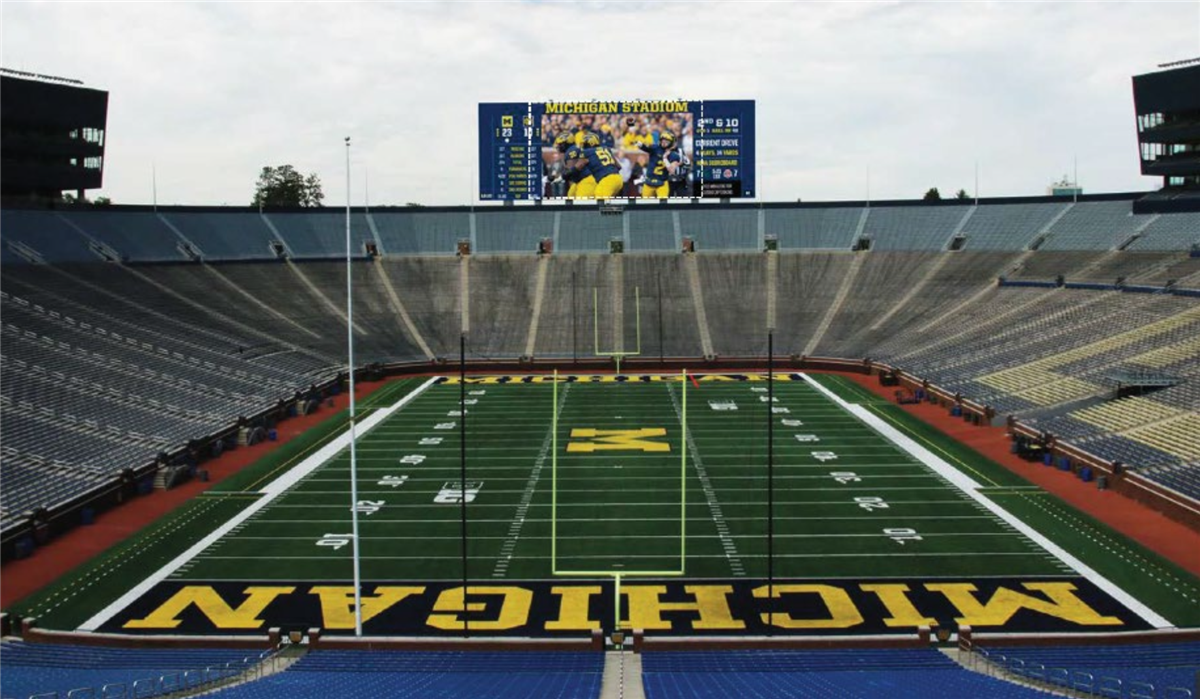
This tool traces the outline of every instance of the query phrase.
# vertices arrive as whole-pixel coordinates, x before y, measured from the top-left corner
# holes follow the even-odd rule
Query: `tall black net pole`
[[[466,398],[465,332],[460,337],[460,407],[459,414],[460,436],[460,516],[463,607],[464,637],[469,637],[469,626],[467,594],[468,584],[467,505],[466,438],[466,417],[467,413]]]
[[[774,471],[773,446],[774,406],[773,383],[774,373],[773,350],[773,330],[768,330],[768,369],[767,452],[767,566],[768,580],[768,600],[774,600],[774,558],[773,554],[774,534],[773,518],[774,500]],[[768,634],[773,634],[773,624],[768,623]],[[768,618],[773,623],[774,617],[773,611]]]
[[[578,316],[576,298],[576,272],[572,271],[571,301],[572,337],[573,359],[573,363],[578,363],[577,338],[577,326]]]
[[[663,304],[661,280],[661,274],[656,274],[658,306],[658,327],[660,355],[660,364],[664,363],[664,331]]]

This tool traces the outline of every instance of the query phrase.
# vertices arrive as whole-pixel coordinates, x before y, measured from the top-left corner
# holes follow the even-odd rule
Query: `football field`
[[[461,628],[530,635],[611,627],[613,580],[620,575],[626,595],[623,623],[684,631],[723,630],[756,628],[754,607],[788,614],[780,629],[911,632],[913,625],[999,618],[1020,628],[1142,628],[1172,624],[1005,508],[1005,500],[1029,500],[1045,493],[1019,481],[996,483],[944,460],[933,444],[899,430],[871,411],[872,398],[849,403],[835,392],[837,377],[777,374],[772,402],[762,375],[587,377],[486,377],[430,379],[389,407],[364,411],[356,444],[360,556],[365,610],[375,634]],[[84,629],[151,630],[165,625],[206,632],[230,629],[219,620],[242,613],[260,625],[346,627],[331,621],[330,608],[346,605],[353,575],[349,439],[345,434],[273,479],[243,491],[249,506],[82,625]],[[768,421],[773,429],[773,512],[769,515]],[[430,612],[456,612],[453,623],[429,624]],[[463,607],[462,582],[475,606]]]

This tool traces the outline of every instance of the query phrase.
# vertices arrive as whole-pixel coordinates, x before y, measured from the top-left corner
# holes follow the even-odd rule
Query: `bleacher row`
[[[979,654],[988,662],[1019,677],[1029,678],[1057,688],[1104,697],[1154,697],[1183,699],[1194,695],[1200,675],[1200,642],[1183,642],[1132,646],[990,646]]]
[[[154,648],[134,649],[2,641],[0,645],[0,695],[5,699],[24,699],[31,696],[68,697],[144,697],[165,696],[172,691],[198,687],[209,681],[234,677],[261,661],[261,652],[209,648],[189,649]]]
[[[798,696],[835,699],[958,699],[962,697],[1008,698],[1050,696],[1038,686],[1085,691],[1116,699],[1186,699],[1193,696],[1195,674],[1200,668],[1200,643],[1166,642],[1142,645],[991,648],[961,658],[963,665],[936,649],[872,649],[697,651],[649,651],[641,654],[641,685],[647,699],[773,699]],[[309,652],[282,671],[259,677],[253,672],[241,682],[208,695],[228,699],[270,699],[320,695],[326,699],[408,698],[477,699],[594,699],[600,696],[607,656],[595,651],[359,651],[319,650]],[[241,652],[225,650],[138,650],[0,642],[0,691],[5,699],[24,699],[35,694],[65,697],[71,689],[93,688],[95,696],[159,696],[188,683],[182,675],[228,677],[231,673],[204,673],[205,668],[245,669]],[[607,661],[620,664],[623,660],[610,654]]]
[[[1121,248],[1137,251],[1183,250],[1200,241],[1200,214],[1132,214],[1129,199],[1070,202],[954,204],[918,206],[712,207],[660,210],[645,206],[632,207],[622,216],[598,216],[594,210],[456,210],[386,209],[354,213],[351,223],[354,254],[363,255],[367,241],[385,255],[454,255],[460,240],[470,240],[475,253],[533,253],[543,239],[550,239],[561,252],[606,252],[611,239],[624,240],[626,252],[677,252],[685,236],[695,241],[699,251],[762,250],[765,237],[774,235],[781,250],[851,250],[859,238],[868,237],[877,250],[937,251],[950,249],[955,238],[962,237],[961,249],[971,251],[1021,250],[1031,246],[1047,251],[1101,251]],[[170,207],[159,210],[66,210],[57,212],[4,210],[0,223],[18,250],[4,249],[4,262],[20,259],[19,251],[28,247],[50,262],[90,262],[105,254],[115,254],[130,262],[180,262],[199,256],[208,261],[274,259],[277,245],[292,259],[329,259],[345,255],[345,218],[342,212],[264,213],[244,210],[176,209]]]
[[[905,214],[831,208],[639,211],[615,218],[591,211],[374,213],[356,215],[352,223],[365,236],[378,237],[387,254],[353,262],[357,358],[361,363],[429,360],[457,355],[464,306],[470,309],[469,358],[589,355],[594,322],[606,333],[615,325],[613,297],[624,297],[623,326],[634,332],[634,288],[641,300],[642,332],[643,354],[743,356],[765,354],[768,298],[773,298],[776,353],[877,359],[1031,421],[1104,457],[1117,459],[1186,494],[1200,498],[1200,471],[1193,434],[1200,405],[1200,307],[1195,296],[995,285],[995,279],[1066,279],[1200,287],[1200,261],[1182,241],[1157,251],[1105,250],[1129,229],[1128,201],[896,208]],[[5,440],[0,456],[0,526],[7,528],[33,508],[54,506],[129,468],[150,463],[160,451],[212,433],[336,374],[345,356],[346,265],[336,260],[275,261],[258,226],[290,238],[289,246],[336,253],[332,237],[345,235],[341,215],[201,211],[156,213],[117,210],[0,212],[5,262],[0,280],[0,410]],[[467,230],[499,239],[520,231],[505,224],[537,219],[562,241],[564,235],[595,251],[615,228],[665,243],[664,225],[734,247],[745,244],[746,216],[791,229],[792,244],[816,245],[869,230],[881,236],[870,253],[809,249],[769,256],[753,252],[623,255],[589,254],[452,256],[422,254]],[[1161,371],[1181,382],[1131,405],[1146,407],[1114,422],[1103,399],[1113,391],[1106,377],[1115,369]],[[926,232],[950,222],[957,211],[954,229],[988,231],[986,251],[939,252]],[[1200,230],[1200,213],[1149,216],[1134,228],[1146,237],[1156,230]],[[181,235],[206,252],[214,248],[237,262],[184,262],[177,246]],[[173,259],[171,264],[102,263],[93,248],[104,247],[121,260]],[[1039,251],[1021,250],[1030,229],[1051,231]],[[1079,250],[1045,251],[1057,230]],[[47,263],[30,265],[13,251]],[[591,308],[593,288],[603,303]]]

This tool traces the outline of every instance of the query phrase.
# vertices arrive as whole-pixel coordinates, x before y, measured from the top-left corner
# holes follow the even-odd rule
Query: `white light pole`
[[[346,257],[347,283],[347,323],[349,402],[350,468],[353,576],[355,620],[355,636],[362,636],[360,560],[356,455],[355,396],[352,281],[352,255],[350,187],[350,137],[345,137],[346,157]]]

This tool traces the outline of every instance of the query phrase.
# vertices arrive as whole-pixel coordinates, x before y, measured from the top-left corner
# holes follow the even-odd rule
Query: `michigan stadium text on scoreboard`
[[[590,199],[753,198],[755,194],[754,100],[697,100],[666,99],[491,103],[479,103],[479,197],[484,200]]]

